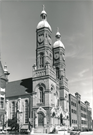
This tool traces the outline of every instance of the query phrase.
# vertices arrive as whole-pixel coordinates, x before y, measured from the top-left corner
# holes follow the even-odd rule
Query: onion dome
[[[59,33],[59,29],[57,29],[57,32],[55,38],[56,36],[56,40],[53,45],[53,48],[60,47],[64,48],[65,50],[65,47],[61,40],[61,34]]]
[[[38,23],[37,28],[38,29],[39,29],[44,27],[49,28],[50,31],[52,31],[51,27],[47,21],[47,14],[44,8],[44,4],[43,7],[43,12],[42,10],[40,17],[41,15],[42,20]]]

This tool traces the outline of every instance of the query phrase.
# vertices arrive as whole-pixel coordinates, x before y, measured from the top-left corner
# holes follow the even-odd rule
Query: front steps
[[[34,128],[34,133],[46,133],[44,131],[44,127],[36,127],[38,128]]]

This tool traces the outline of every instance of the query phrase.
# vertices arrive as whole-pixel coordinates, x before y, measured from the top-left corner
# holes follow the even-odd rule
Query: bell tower
[[[56,40],[54,44],[53,45],[53,64],[56,68],[56,76],[59,80],[61,77],[61,76],[65,76],[65,68],[66,70],[65,61],[65,47],[61,41],[61,34],[59,32],[59,28],[57,28],[57,32],[55,38],[56,36]]]
[[[56,78],[59,82],[60,99],[60,104],[65,112],[69,112],[69,103],[68,99],[69,100],[68,96],[69,92],[68,85],[68,79],[66,77],[66,72],[65,57],[65,47],[62,42],[61,39],[61,34],[59,33],[59,29],[57,29],[57,32],[55,38],[56,36],[56,40],[54,44],[53,45],[53,65],[55,66],[56,70]]]
[[[53,121],[51,115],[51,110],[53,106],[56,106],[58,100],[57,95],[59,94],[56,90],[56,74],[55,70],[53,66],[53,59],[52,46],[52,42],[51,37],[52,31],[51,27],[47,21],[47,14],[43,5],[43,12],[42,10],[40,17],[41,15],[41,21],[38,23],[36,31],[36,65],[33,66],[33,102],[33,111],[34,127],[36,131],[34,132],[39,132],[39,130],[43,132],[46,132],[45,128],[46,130],[47,128],[47,132],[49,132],[51,124],[53,124]]]
[[[47,13],[46,13],[44,5],[43,6],[43,12],[42,10],[40,17],[41,15],[41,21],[38,23],[36,33],[36,65],[38,69],[41,68],[45,67],[46,63],[48,63],[52,66],[53,57],[52,54],[52,44],[51,35],[52,31],[51,27],[47,21]]]

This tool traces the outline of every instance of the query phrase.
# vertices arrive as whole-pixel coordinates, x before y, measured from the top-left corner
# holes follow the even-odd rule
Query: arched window
[[[40,95],[40,103],[44,102],[43,101],[43,87],[39,87]]]
[[[28,100],[25,100],[25,123],[28,123]]]
[[[40,67],[44,67],[44,53],[40,53]]]
[[[59,67],[56,67],[56,77],[59,78]]]

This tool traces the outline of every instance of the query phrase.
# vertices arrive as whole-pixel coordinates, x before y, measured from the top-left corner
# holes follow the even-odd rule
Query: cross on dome
[[[45,10],[45,6],[43,4],[43,9],[41,13],[41,15],[42,19],[46,19],[47,14]]]
[[[45,5],[43,5],[43,10],[45,10]]]

